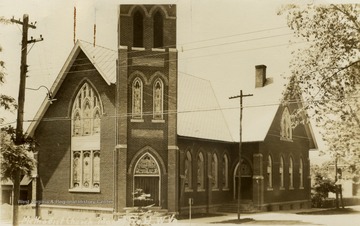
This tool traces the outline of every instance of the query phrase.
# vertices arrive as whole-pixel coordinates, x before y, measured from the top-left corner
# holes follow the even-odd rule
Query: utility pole
[[[34,39],[28,40],[28,29],[31,28],[36,29],[36,27],[33,23],[29,24],[29,17],[26,13],[23,16],[23,21],[13,19],[12,17],[11,22],[23,25],[22,26],[22,36],[21,55],[20,78],[19,90],[18,101],[17,122],[16,131],[16,137],[15,144],[19,145],[23,144],[23,125],[24,113],[25,91],[26,80],[27,66],[28,68],[27,61],[27,46],[29,43],[33,43],[44,40],[41,35],[39,39]],[[18,226],[19,223],[18,204],[20,193],[20,181],[21,173],[19,169],[18,169],[15,176],[14,180],[13,195],[13,220],[12,222],[14,226]]]
[[[239,157],[238,174],[238,183],[237,196],[238,200],[237,207],[237,216],[239,221],[240,219],[240,206],[241,200],[240,202],[241,196],[241,165],[242,147],[242,120],[243,102],[243,97],[246,97],[253,96],[253,94],[249,94],[243,95],[243,93],[241,89],[240,91],[240,95],[229,97],[229,99],[233,99],[238,98],[240,99],[240,113],[239,117],[240,121],[239,134],[240,139],[239,140],[239,149],[238,153]]]

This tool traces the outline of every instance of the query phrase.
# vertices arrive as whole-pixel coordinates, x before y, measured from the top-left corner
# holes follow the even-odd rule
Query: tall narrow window
[[[200,151],[197,157],[197,186],[198,190],[203,190],[204,188],[204,157],[202,153]]]
[[[270,155],[268,156],[267,169],[268,182],[267,187],[270,189],[272,189],[273,186],[272,181],[273,180],[272,176],[273,178],[272,174],[273,176],[272,169],[272,159]]]
[[[228,167],[229,162],[228,157],[226,154],[224,154],[223,159],[223,171],[222,169],[223,176],[222,174],[223,189],[228,189],[229,187],[228,178],[229,174]]]
[[[163,46],[163,18],[160,12],[158,10],[154,15],[154,19],[153,24],[154,28],[153,30],[154,32],[153,37],[154,43],[153,47],[156,48],[164,47]]]
[[[153,115],[154,119],[160,120],[163,119],[163,84],[161,80],[159,79],[157,79],[154,84],[153,91]]]
[[[132,90],[132,118],[137,119],[141,119],[142,117],[142,108],[143,88],[141,79],[137,78],[136,78],[133,83]]]
[[[215,152],[212,157],[211,167],[212,183],[212,188],[214,189],[218,189],[218,158]]]
[[[304,188],[304,186],[303,181],[304,183],[303,177],[304,173],[303,169],[304,171],[303,166],[303,160],[304,159],[300,158],[299,171],[299,176],[300,184],[299,182],[300,186],[299,185],[300,189]]]
[[[78,92],[74,101],[72,109],[71,134],[72,132],[71,145],[71,178],[70,189],[73,191],[88,191],[90,192],[99,191],[100,183],[100,143],[101,121],[101,107],[100,100],[94,89],[87,83],[85,83]]]
[[[133,46],[136,47],[143,47],[143,16],[140,11],[136,11],[134,14],[133,21]]]
[[[191,154],[188,150],[186,154],[185,165],[185,189],[191,189],[192,187],[192,161]]]
[[[284,110],[282,115],[280,127],[281,127],[280,134],[282,140],[292,140],[292,130],[291,119],[289,111],[287,107]]]
[[[280,188],[283,189],[284,187],[284,159],[281,155],[280,160],[279,172],[280,180]]]
[[[289,162],[289,188],[292,189],[294,188],[293,181],[293,176],[294,170],[293,172],[294,168],[293,165],[293,161],[292,157],[290,157]]]

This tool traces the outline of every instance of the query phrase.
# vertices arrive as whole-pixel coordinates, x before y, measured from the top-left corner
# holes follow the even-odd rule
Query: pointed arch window
[[[271,155],[268,155],[267,168],[268,183],[267,186],[268,189],[272,189],[273,187],[273,173],[272,171],[273,163]]]
[[[280,189],[284,189],[284,159],[282,155],[280,158],[279,174],[280,178]]]
[[[229,187],[229,180],[228,176],[229,178],[228,167],[229,163],[228,156],[225,154],[224,153],[223,160],[223,171],[222,169],[223,175],[223,189],[228,189]]]
[[[204,190],[204,178],[205,180],[204,173],[204,157],[202,153],[203,152],[199,152],[198,156],[197,157],[197,187],[198,191]]]
[[[136,47],[143,47],[143,41],[144,37],[143,36],[144,31],[143,20],[143,16],[141,12],[140,11],[136,11],[134,14],[133,19],[133,46]]]
[[[161,79],[157,79],[154,83],[153,90],[153,118],[156,120],[162,120],[163,118],[163,96],[164,94],[163,83]]]
[[[142,119],[142,113],[143,105],[142,107],[143,99],[143,85],[141,79],[137,78],[133,81],[132,90],[132,118],[135,119]]]
[[[286,140],[291,141],[292,139],[292,132],[291,119],[289,111],[287,107],[286,106],[282,114],[281,122],[280,127],[281,127],[280,134],[282,140]]]
[[[300,186],[299,185],[300,189],[303,189],[304,187],[304,182],[303,178],[304,174],[303,161],[302,157],[301,159],[300,157],[299,173],[299,177],[300,183],[299,182]]]
[[[293,179],[294,171],[293,159],[294,158],[290,157],[289,162],[289,189],[294,189]]]
[[[211,168],[212,184],[212,189],[218,189],[218,158],[216,153],[215,152],[212,156]]]
[[[191,154],[188,150],[186,153],[185,166],[185,189],[189,190],[192,189],[192,159]]]
[[[71,170],[71,174],[70,191],[89,192],[98,192],[100,188],[100,143],[101,121],[102,110],[101,109],[101,103],[99,97],[93,88],[88,83],[84,83],[78,92],[74,101],[72,109],[71,132],[72,136],[71,143],[71,162],[70,166]]]
[[[154,28],[153,31],[153,40],[154,42],[153,47],[156,48],[160,48],[164,46],[163,43],[163,18],[162,14],[158,11],[154,14],[153,23]]]

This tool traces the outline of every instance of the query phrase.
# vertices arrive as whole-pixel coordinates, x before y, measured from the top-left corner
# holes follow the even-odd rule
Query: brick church
[[[235,109],[231,114],[225,114],[221,111],[209,81],[178,72],[176,41],[176,5],[120,5],[118,21],[118,50],[113,50],[93,45],[84,41],[77,41],[53,85],[51,90],[56,101],[52,102],[44,101],[27,132],[37,140],[38,162],[38,176],[32,182],[37,192],[33,200],[37,200],[41,210],[42,215],[50,215],[65,210],[110,213],[122,213],[129,207],[149,205],[172,212],[187,214],[189,210],[189,199],[191,199],[193,211],[203,212],[226,211],[225,207],[236,203],[239,178],[241,182],[241,202],[249,208],[265,211],[272,210],[309,207],[310,197],[309,152],[316,144],[309,124],[292,125],[291,115],[301,104],[295,101],[254,108],[244,108],[241,163],[239,171],[239,109]],[[275,81],[266,77],[266,65],[257,65],[254,72],[254,83],[245,85],[253,87],[253,102],[270,99],[285,99]],[[227,123],[226,117],[232,117],[233,124]]]

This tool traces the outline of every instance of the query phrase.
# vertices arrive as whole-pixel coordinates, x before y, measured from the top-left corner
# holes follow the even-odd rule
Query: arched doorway
[[[246,200],[252,200],[252,170],[250,165],[248,161],[242,158],[241,163],[241,199]],[[234,193],[234,199],[237,199],[238,187],[239,172],[238,171],[239,164],[237,164],[235,168],[233,173],[234,177],[233,179],[234,183],[234,190],[233,195]]]
[[[144,153],[139,159],[136,164],[134,169],[133,188],[133,202],[134,206],[148,206],[150,205],[159,206],[160,200],[160,169],[158,164],[154,157],[149,153]]]

